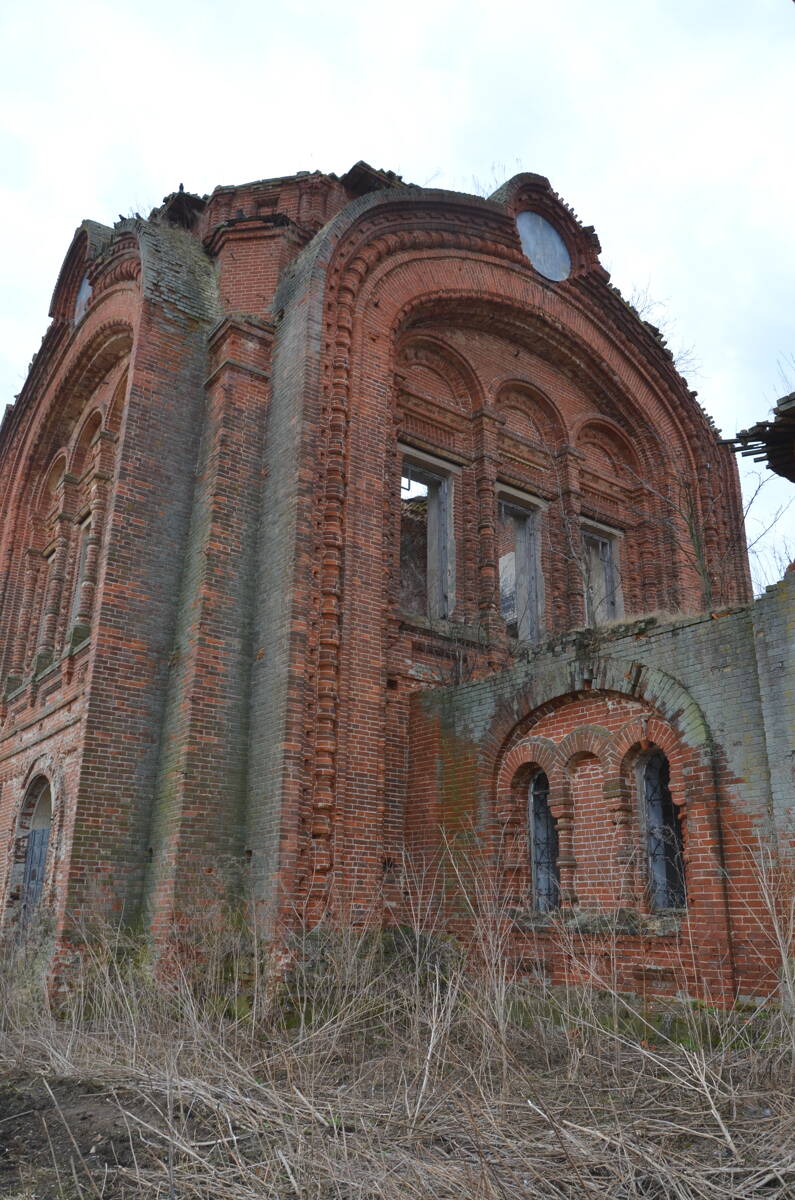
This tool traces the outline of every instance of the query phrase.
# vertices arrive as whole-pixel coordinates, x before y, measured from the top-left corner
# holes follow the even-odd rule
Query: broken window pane
[[[534,776],[530,789],[530,817],[533,891],[533,907],[540,912],[554,911],[560,904],[560,884],[558,862],[558,842],[557,827],[549,807],[549,784],[547,775],[542,772]]]
[[[76,323],[80,321],[85,313],[92,295],[92,288],[86,275],[82,280],[77,295],[75,305],[74,319]]]
[[[587,532],[583,537],[583,544],[586,585],[586,618],[589,625],[602,624],[620,616],[621,610],[617,568],[614,550],[614,543],[611,539]]]
[[[683,850],[680,824],[669,788],[669,762],[664,754],[657,752],[650,757],[643,770],[643,792],[645,807],[646,839],[649,870],[649,898],[652,910],[683,907],[686,902]]]
[[[400,602],[404,611],[435,618],[443,618],[449,615],[450,599],[449,568],[448,499],[450,486],[448,478],[404,461],[401,482],[401,523]]]
[[[509,635],[524,640],[535,640],[539,633],[538,571],[535,536],[535,514],[531,510],[507,503],[499,502],[497,534],[501,615],[505,621]]]

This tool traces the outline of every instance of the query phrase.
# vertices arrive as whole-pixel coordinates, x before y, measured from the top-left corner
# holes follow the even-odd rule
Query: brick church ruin
[[[459,839],[476,846],[516,924],[515,951],[528,970],[559,981],[568,970],[558,931],[569,930],[595,963],[614,953],[622,987],[723,996],[759,994],[774,985],[766,914],[755,876],[755,848],[788,837],[795,758],[795,573],[752,603],[735,460],[677,371],[661,339],[610,286],[593,228],[583,227],[542,176],[518,174],[488,199],[417,187],[360,162],[341,177],[314,172],[169,198],[147,218],[80,226],[59,273],[45,340],[0,430],[0,902],[6,927],[45,913],[56,942],[87,917],[143,923],[155,938],[220,896],[239,895],[267,919],[404,920],[407,859],[416,868]],[[450,923],[460,905],[449,885]]]

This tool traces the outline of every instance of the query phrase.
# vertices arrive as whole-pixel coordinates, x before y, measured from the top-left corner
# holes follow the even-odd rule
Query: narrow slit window
[[[510,637],[529,641],[536,640],[539,635],[539,581],[536,536],[536,514],[533,510],[503,501],[499,502],[497,527],[500,600],[501,613]]]
[[[551,813],[549,805],[549,784],[547,775],[543,772],[534,776],[530,786],[529,804],[533,902],[533,907],[540,912],[551,912],[560,907],[560,883],[558,863],[559,848],[556,822]]]
[[[449,617],[452,606],[450,512],[450,498],[451,486],[449,477],[404,460],[401,481],[400,572],[400,604],[404,611],[437,619]]]
[[[654,910],[685,907],[686,895],[682,838],[680,822],[669,790],[669,765],[665,754],[655,753],[646,762],[642,774],[650,907]]]

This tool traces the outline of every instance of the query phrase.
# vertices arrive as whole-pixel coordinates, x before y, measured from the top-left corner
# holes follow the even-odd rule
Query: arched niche
[[[462,356],[439,340],[410,334],[398,345],[397,360],[398,387],[400,391],[412,397],[433,403],[438,402],[467,413],[479,400],[480,386],[474,373]]]
[[[511,382],[501,386],[496,398],[496,407],[505,419],[505,432],[543,445],[547,448],[553,448],[563,444],[567,439],[565,425],[557,409],[550,399],[537,390],[523,384]]]
[[[57,322],[78,322],[85,313],[92,291],[88,276],[91,266],[109,246],[113,236],[113,230],[94,221],[87,220],[77,229],[58,276],[51,301],[49,315]]]
[[[41,551],[53,536],[55,516],[61,503],[67,464],[66,452],[59,450],[43,473],[34,491],[30,508],[30,540],[33,547]]]
[[[56,501],[57,495],[66,473],[66,454],[62,451],[57,454],[44,475],[37,499],[36,506],[40,512],[46,513]]]
[[[128,373],[126,367],[121,374],[110,401],[105,418],[104,427],[107,431],[115,435],[119,434],[127,395],[128,379]]]
[[[640,447],[635,447],[624,432],[613,425],[604,421],[590,420],[580,426],[576,436],[576,445],[583,458],[585,470],[598,478],[620,484],[625,487],[635,487],[640,479],[641,467]]]
[[[48,663],[70,645],[74,628],[87,632],[98,568],[98,556],[104,518],[109,503],[114,462],[114,439],[101,439],[104,420],[119,393],[126,394],[126,359],[132,341],[130,328],[114,324],[92,336],[59,385],[42,402],[29,438],[20,451],[20,465],[11,508],[15,517],[10,549],[18,564],[14,589],[7,602],[5,632],[4,669],[13,680],[26,679],[28,672]]]
[[[79,480],[86,469],[94,441],[102,427],[102,416],[99,410],[95,409],[85,418],[75,440],[70,465],[70,474]]]
[[[71,458],[73,451],[69,452],[93,408],[103,412],[110,404],[118,376],[123,370],[132,345],[132,332],[128,325],[114,323],[97,331],[79,353],[59,384],[40,399],[29,439],[21,448],[20,460],[17,472],[18,488],[35,490],[51,459],[62,450]]]
[[[29,789],[30,800],[33,804],[30,821],[30,830],[50,829],[52,819],[52,795],[50,783],[45,777],[40,776]]]
[[[558,826],[550,800],[550,782],[546,773],[539,769],[532,772],[529,778],[527,796],[528,848],[530,859],[530,896],[533,909],[540,913],[548,913],[560,908],[561,886],[559,859],[560,852]]]

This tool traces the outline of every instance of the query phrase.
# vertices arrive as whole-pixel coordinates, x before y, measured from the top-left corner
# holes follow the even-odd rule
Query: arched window
[[[649,902],[652,910],[685,907],[686,897],[682,838],[680,824],[669,788],[669,764],[665,754],[656,750],[642,766],[642,795],[648,865]]]
[[[533,906],[537,911],[548,912],[557,909],[560,903],[560,882],[558,864],[558,840],[556,823],[549,808],[549,782],[545,773],[539,772],[531,781],[529,795],[529,821],[532,874]]]
[[[49,782],[41,776],[32,785],[26,800],[26,808],[32,808],[25,851],[20,898],[20,921],[23,925],[30,920],[40,900],[44,884],[46,863],[52,817],[52,802]]]

